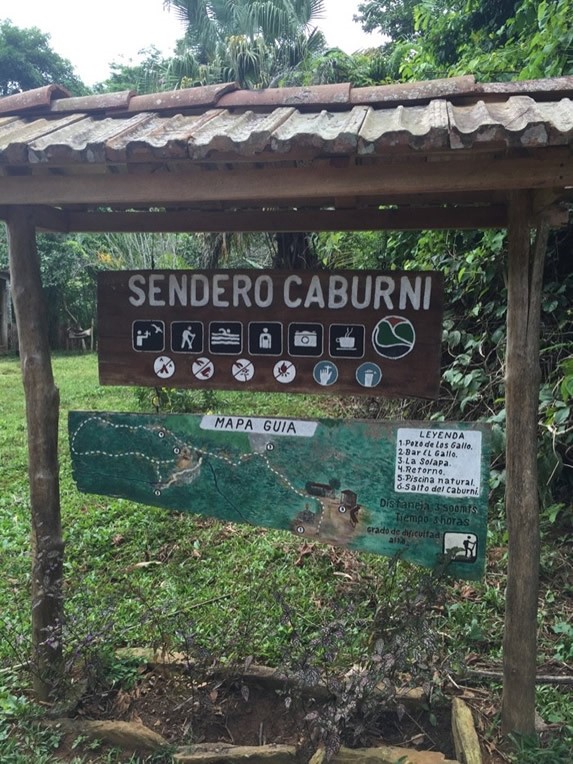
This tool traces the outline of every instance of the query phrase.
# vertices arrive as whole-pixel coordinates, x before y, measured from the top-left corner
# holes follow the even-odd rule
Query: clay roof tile
[[[8,114],[19,113],[30,110],[39,110],[48,108],[54,99],[67,98],[70,94],[66,88],[52,84],[38,88],[0,98],[0,114]]]

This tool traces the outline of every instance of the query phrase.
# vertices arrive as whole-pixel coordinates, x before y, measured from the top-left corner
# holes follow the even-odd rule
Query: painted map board
[[[489,464],[489,440],[487,427],[462,423],[382,423],[374,421],[301,420],[209,415],[149,415],[126,413],[69,412],[69,430],[74,479],[82,492],[122,497],[145,504],[270,528],[289,530],[303,538],[322,541],[387,556],[400,555],[403,559],[433,568],[448,555],[451,559],[447,572],[459,578],[478,579],[484,573]]]
[[[288,272],[250,269],[206,271],[108,271],[98,275],[98,353],[101,384],[161,386],[183,388],[375,395],[394,397],[434,397],[439,389],[443,299],[443,277],[437,272],[389,271]]]

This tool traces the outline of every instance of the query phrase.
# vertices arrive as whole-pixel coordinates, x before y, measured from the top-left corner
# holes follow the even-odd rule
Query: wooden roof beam
[[[543,156],[501,157],[491,161],[465,159],[441,163],[413,162],[400,165],[352,166],[342,170],[328,166],[282,168],[279,173],[260,169],[178,173],[158,172],[148,176],[120,174],[39,177],[29,176],[4,178],[0,186],[0,204],[54,204],[58,206],[82,204],[143,204],[154,206],[190,204],[209,201],[246,202],[255,198],[266,198],[268,206],[277,206],[281,199],[350,196],[394,196],[397,204],[400,196],[418,193],[432,194],[474,191],[559,188],[573,185],[573,157],[570,152],[545,151]]]
[[[65,232],[278,232],[309,230],[315,231],[368,230],[404,230],[501,228],[507,226],[507,208],[503,205],[447,208],[411,207],[387,210],[336,210],[199,212],[191,211],[139,212],[63,212],[59,210],[49,211],[42,207],[34,216],[37,227],[42,230]]]

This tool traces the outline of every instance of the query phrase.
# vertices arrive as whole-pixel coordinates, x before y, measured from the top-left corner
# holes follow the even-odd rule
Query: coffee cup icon
[[[345,334],[335,338],[335,342],[339,350],[356,350],[356,338],[352,334],[352,327],[347,327]]]
[[[356,338],[352,336],[340,336],[335,338],[336,343],[339,349],[348,349],[353,350],[356,346]]]

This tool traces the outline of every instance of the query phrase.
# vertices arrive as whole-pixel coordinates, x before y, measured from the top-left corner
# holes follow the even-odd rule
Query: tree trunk
[[[12,295],[18,331],[21,363],[25,395],[28,438],[28,469],[30,489],[32,532],[32,635],[34,686],[38,699],[44,702],[53,699],[58,690],[61,678],[62,656],[61,634],[63,611],[62,579],[63,545],[61,534],[59,488],[58,442],[59,393],[54,384],[47,331],[47,315],[42,288],[34,225],[26,211],[20,207],[11,213],[8,223],[8,236]]]
[[[302,232],[285,232],[276,234],[277,251],[273,263],[273,267],[283,270],[318,270],[319,263],[314,244],[311,238],[311,234]]]
[[[502,709],[502,731],[528,735],[535,735],[535,696],[537,633],[537,614],[540,544],[537,457],[537,429],[540,376],[539,358],[541,297],[544,259],[548,234],[548,224],[541,223],[532,249],[530,242],[530,195],[525,192],[516,192],[511,195],[509,215],[509,236],[506,393],[507,436],[506,451],[506,511],[509,541],[504,646],[504,679]]]
[[[222,257],[226,254],[227,248],[227,234],[223,233],[208,233],[204,235],[204,243],[205,249],[201,257],[201,267],[209,270],[218,268]]]

